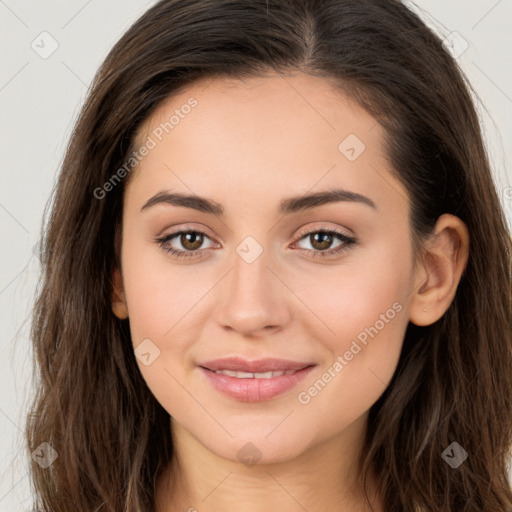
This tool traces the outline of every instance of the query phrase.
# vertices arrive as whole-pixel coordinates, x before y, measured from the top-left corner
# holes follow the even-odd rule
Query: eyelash
[[[330,256],[335,256],[340,254],[349,249],[349,247],[358,241],[354,238],[350,237],[343,233],[333,229],[317,229],[305,233],[301,233],[297,241],[298,242],[311,235],[319,233],[333,235],[344,243],[337,248],[323,251],[312,249],[302,249],[310,253],[314,257],[319,257],[324,258]],[[205,237],[210,238],[203,232],[199,230],[185,229],[155,239],[155,241],[161,248],[172,256],[178,258],[189,258],[200,254],[206,250],[204,249],[200,249],[193,251],[186,251],[176,250],[165,245],[166,243],[180,235],[185,234],[192,233],[204,235]]]

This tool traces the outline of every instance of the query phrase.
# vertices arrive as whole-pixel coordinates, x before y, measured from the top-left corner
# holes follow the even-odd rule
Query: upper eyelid
[[[305,236],[309,234],[324,231],[332,231],[344,236],[348,238],[356,238],[346,231],[348,231],[345,227],[345,229],[337,227],[331,227],[324,225],[320,225],[322,226],[301,229],[296,236],[301,237]]]
[[[345,228],[335,227],[322,224],[319,226],[315,226],[307,228],[300,229],[297,236],[302,236],[308,234],[312,232],[323,231],[336,231],[341,233],[339,234],[344,234],[345,236],[353,238],[354,236],[349,229]],[[192,231],[202,233],[212,238],[217,238],[208,234],[209,232],[208,228],[199,227],[195,228],[194,223],[186,223],[184,224],[180,224],[178,229],[177,229],[168,235],[175,235],[182,232]],[[162,234],[161,237],[167,236],[166,234]]]
[[[319,226],[321,227],[304,228],[304,230],[300,230],[296,236],[293,243],[294,244],[313,233],[329,231],[352,240],[356,240],[354,236],[344,232],[339,228],[335,228],[323,226]],[[201,228],[187,227],[180,227],[180,229],[170,233],[162,235],[159,239],[166,239],[171,240],[183,233],[192,232],[199,233],[209,238],[214,244],[218,244],[218,242]],[[197,249],[198,252],[206,249]],[[193,252],[192,250],[187,252]]]
[[[169,233],[164,232],[167,230],[163,230],[162,234],[157,237],[160,238],[164,238],[173,237],[179,234],[190,232],[195,232],[203,234],[207,236],[213,240],[217,237],[210,235],[208,230],[204,228],[197,228],[191,225],[186,224],[184,225],[180,225],[179,229],[174,230],[171,228]]]

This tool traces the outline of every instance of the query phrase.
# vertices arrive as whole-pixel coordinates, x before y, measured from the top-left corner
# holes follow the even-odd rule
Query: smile
[[[283,394],[298,385],[313,369],[317,365],[313,363],[306,363],[280,359],[268,358],[255,361],[251,361],[238,357],[231,357],[208,361],[199,365],[199,369],[211,386],[223,395],[244,402],[255,402],[268,400]]]

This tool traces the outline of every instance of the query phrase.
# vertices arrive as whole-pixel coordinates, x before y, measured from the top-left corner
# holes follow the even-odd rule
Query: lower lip
[[[291,389],[304,379],[315,366],[310,366],[297,371],[292,374],[279,376],[266,379],[260,378],[238,378],[216,373],[200,366],[200,369],[214,387],[219,391],[224,394],[241,401],[252,402],[265,401],[281,394]]]

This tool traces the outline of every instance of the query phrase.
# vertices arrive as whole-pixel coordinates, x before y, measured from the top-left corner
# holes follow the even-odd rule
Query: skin
[[[137,165],[125,191],[120,268],[114,272],[113,311],[120,318],[129,318],[134,348],[148,338],[161,352],[149,366],[137,362],[150,389],[172,418],[170,427],[176,458],[158,483],[157,512],[180,510],[261,512],[271,510],[301,511],[368,510],[355,472],[370,409],[388,385],[396,368],[408,322],[426,326],[439,319],[450,305],[468,257],[469,238],[466,227],[456,216],[441,215],[434,234],[426,243],[420,261],[413,257],[409,220],[409,200],[402,184],[392,175],[383,144],[383,128],[369,114],[325,79],[302,74],[283,77],[276,75],[241,81],[221,78],[200,81],[163,103],[138,132],[138,145],[193,95],[199,104]],[[317,364],[312,372],[297,387],[268,401],[247,403],[222,395],[207,382],[197,363],[234,354],[250,360],[273,357]],[[372,326],[397,302],[402,309],[305,405],[296,397],[320,378],[365,328]],[[340,187],[367,196],[377,208],[356,202],[335,202],[287,215],[277,213],[281,199]],[[187,227],[204,232],[203,255],[182,259],[173,258],[154,239]],[[226,209],[222,218],[184,207],[161,203],[140,211],[148,199],[160,191],[171,191],[211,198]],[[358,240],[336,256],[314,257],[321,246],[305,234],[334,228]],[[351,133],[365,144],[365,150],[352,162],[337,147]],[[235,250],[250,235],[264,250],[254,262],[248,264]],[[258,448],[260,458],[256,464],[245,465],[236,454],[248,441]],[[166,244],[177,250],[192,250],[200,244],[181,245],[179,236]],[[372,490],[371,499],[375,512],[383,511],[381,498]],[[327,250],[344,244],[334,237]]]

